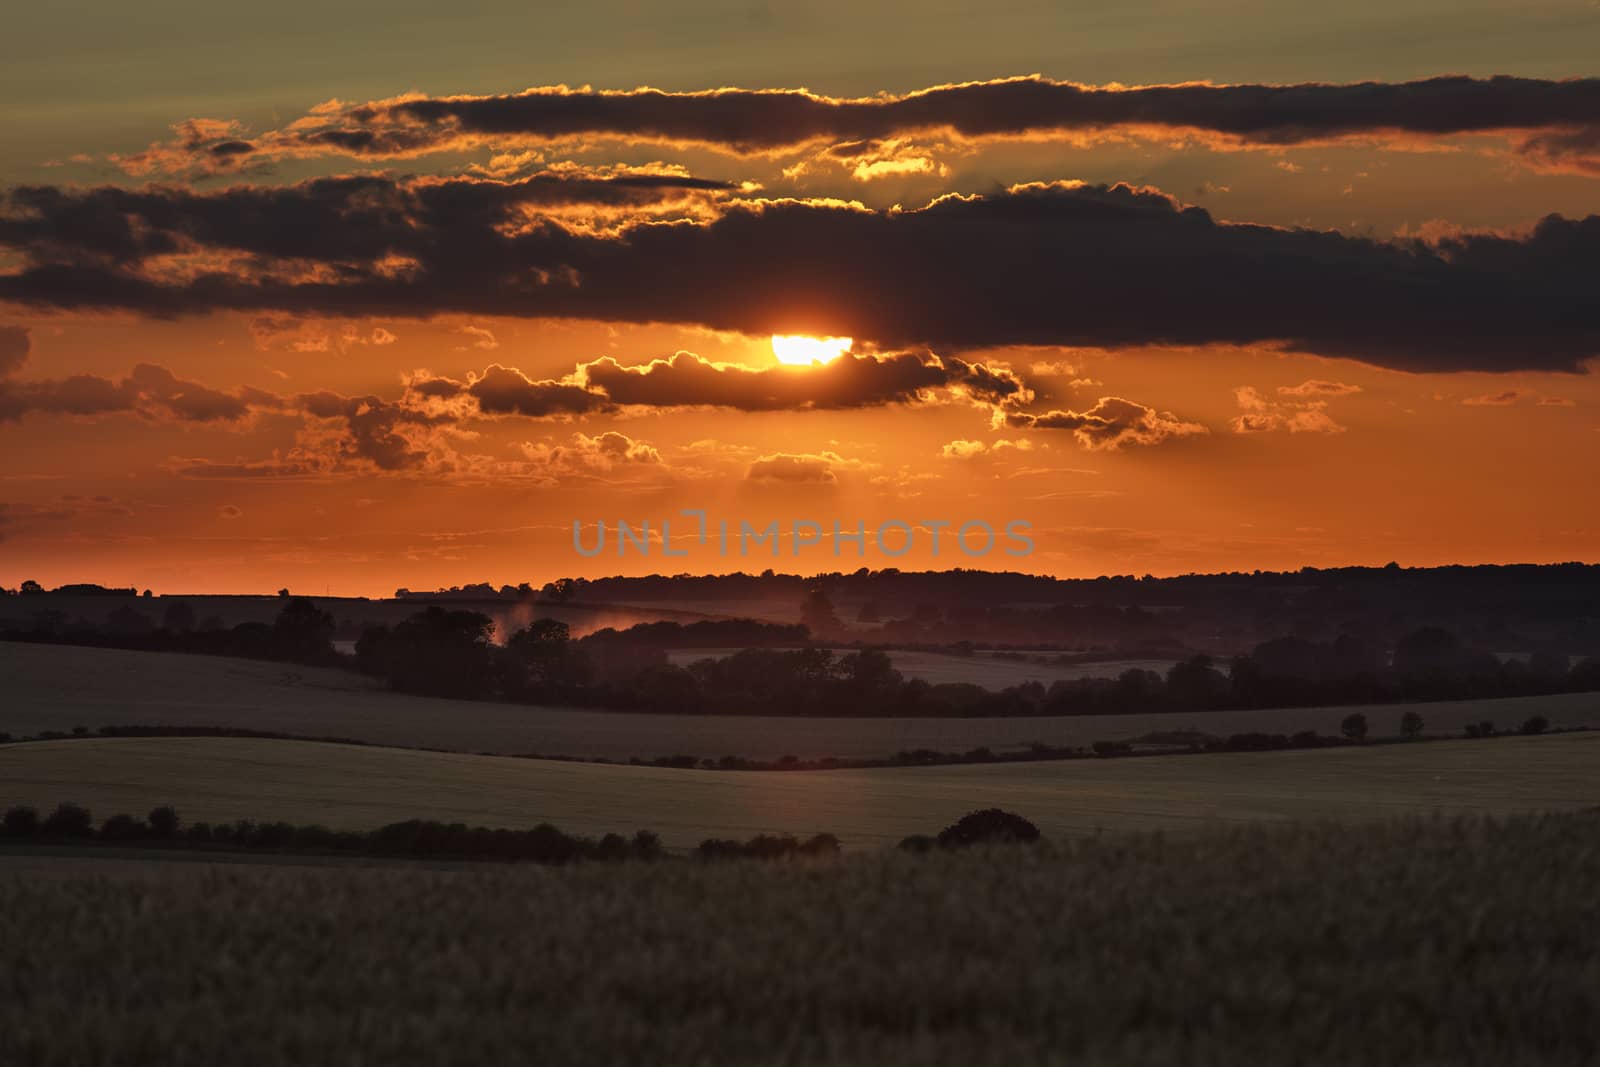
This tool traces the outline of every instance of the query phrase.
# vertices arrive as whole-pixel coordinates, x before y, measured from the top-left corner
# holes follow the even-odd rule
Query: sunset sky
[[[92,581],[178,592],[306,591],[345,594],[625,573],[982,566],[1081,576],[1315,566],[1600,560],[1600,384],[1600,9],[1595,0],[1389,0],[1322,7],[1259,0],[948,4],[423,4],[49,4],[7,21],[0,66],[0,583]],[[683,507],[737,523],[1031,522],[1033,555],[879,554],[817,548],[721,558],[701,545],[682,558],[576,554],[571,523],[675,520]],[[853,338],[829,363],[780,365],[772,335]]]

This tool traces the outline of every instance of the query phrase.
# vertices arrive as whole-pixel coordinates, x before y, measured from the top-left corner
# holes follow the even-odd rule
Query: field
[[[617,1063],[1237,1065],[1580,1064],[1600,1055],[1600,943],[1592,917],[1600,878],[1600,818],[1594,812],[1496,821],[1393,821],[1373,826],[1256,827],[1170,836],[1114,835],[959,854],[858,856],[809,864],[641,864],[448,871],[140,864],[114,880],[69,870],[50,879],[0,877],[0,1062],[52,1067],[150,1062],[171,1065]]]
[[[981,652],[968,656],[920,650],[890,650],[888,654],[895,669],[908,679],[916,679],[935,684],[965,682],[995,691],[1029,682],[1039,682],[1047,687],[1057,680],[1070,680],[1087,677],[1115,677],[1130,668],[1164,673],[1176,662],[1170,659],[1128,659],[1066,664],[1045,664],[998,658]],[[686,665],[702,658],[719,658],[732,654],[736,649],[682,649],[669,652],[669,661],[679,665]],[[850,649],[835,649],[835,655],[849,654]]]
[[[669,716],[430,699],[385,692],[355,673],[249,660],[0,642],[0,681],[8,697],[0,712],[0,730],[19,736],[51,730],[135,724],[224,726],[468,752],[531,753],[624,760],[681,754],[713,758],[729,755],[758,759],[878,758],[916,747],[958,752],[984,745],[999,753],[1034,743],[1083,746],[1099,740],[1126,740],[1153,731],[1198,730],[1220,735],[1247,731],[1336,733],[1349,708],[1329,708],[1038,718],[948,719],[783,719],[737,716]],[[1413,707],[1425,717],[1428,732],[1457,735],[1464,724],[1486,718],[1513,729],[1535,713],[1545,715],[1555,727],[1600,726],[1600,692],[1544,697],[1360,708],[1377,736],[1395,734],[1402,711]]]
[[[848,849],[885,846],[913,833],[934,832],[971,810],[996,806],[1019,812],[1053,835],[1269,820],[1370,820],[1412,813],[1518,813],[1600,806],[1600,733],[1280,752],[811,772],[732,772],[601,765],[259,739],[195,738],[91,739],[0,746],[0,807],[22,802],[45,810],[66,799],[86,805],[100,818],[121,812],[142,815],[157,804],[174,803],[187,820],[279,820],[361,830],[413,817],[523,828],[545,821],[586,836],[651,828],[671,847],[690,847],[709,836],[745,838],[758,833],[835,833]]]

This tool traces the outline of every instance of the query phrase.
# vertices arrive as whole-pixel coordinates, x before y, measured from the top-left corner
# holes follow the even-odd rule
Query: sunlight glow
[[[771,340],[772,351],[779,362],[786,365],[803,365],[826,364],[851,349],[854,340],[850,337],[828,337],[818,338],[802,335],[772,335]]]

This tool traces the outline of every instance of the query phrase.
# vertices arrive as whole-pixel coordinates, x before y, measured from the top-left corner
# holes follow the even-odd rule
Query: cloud
[[[936,393],[962,397],[987,406],[1026,401],[1032,397],[1025,384],[1007,368],[920,353],[847,353],[821,366],[752,368],[737,364],[714,363],[690,352],[682,352],[639,366],[622,366],[609,356],[579,366],[576,377],[617,404],[657,407],[722,407],[745,411],[844,409],[923,402]]]
[[[1281,386],[1276,389],[1280,395],[1294,397],[1340,397],[1362,392],[1361,386],[1317,379],[1311,379],[1294,386]]]
[[[548,441],[522,443],[520,450],[534,472],[543,475],[553,483],[572,480],[587,480],[610,474],[624,468],[664,469],[664,462],[658,450],[649,443],[612,431],[593,436],[575,432],[567,443],[555,444]]]
[[[918,92],[857,98],[830,97],[796,89],[669,91],[647,88],[608,92],[549,85],[507,95],[407,96],[352,105],[323,106],[287,127],[246,139],[236,124],[180,128],[178,138],[118,161],[136,173],[188,167],[212,172],[275,158],[330,154],[399,159],[433,152],[602,140],[677,145],[694,144],[739,154],[781,154],[819,145],[846,160],[931,134],[967,142],[995,138],[1085,138],[1147,131],[1207,140],[1218,147],[1276,147],[1351,138],[1402,140],[1524,130],[1532,135],[1515,147],[1533,165],[1568,166],[1573,158],[1593,160],[1600,123],[1600,80],[1449,76],[1395,83],[1085,85],[1033,76],[935,86]],[[920,157],[898,146],[892,160]]]
[[[1008,451],[1028,452],[1033,450],[1035,444],[1030,440],[1024,438],[1016,440],[999,439],[991,444],[978,440],[957,440],[946,443],[940,451],[943,459],[971,459],[979,456],[996,454]]]
[[[19,419],[30,413],[87,416],[131,412],[152,420],[201,423],[241,421],[258,409],[279,407],[282,401],[271,393],[246,387],[229,393],[176,377],[171,371],[157,364],[138,364],[121,380],[85,374],[58,379],[22,381],[6,378],[0,379],[0,421]]]
[[[486,328],[470,325],[465,325],[458,328],[457,332],[471,338],[471,347],[483,350],[492,350],[499,347],[499,343],[493,332]]]
[[[1510,389],[1488,394],[1483,394],[1463,399],[1462,404],[1469,406],[1509,406],[1530,395],[1516,389]]]
[[[1297,386],[1277,388],[1278,395],[1293,399],[1271,400],[1253,387],[1243,386],[1235,390],[1236,401],[1243,413],[1230,421],[1230,428],[1237,434],[1263,433],[1284,430],[1293,433],[1339,434],[1347,430],[1327,412],[1328,401],[1324,399],[1301,399],[1308,397],[1344,396],[1361,391],[1359,387],[1318,380],[1310,380]]]
[[[860,465],[830,451],[815,454],[775,453],[761,457],[751,462],[746,478],[754,482],[801,484],[832,484],[837,481],[836,470]]]
[[[1101,398],[1087,411],[1054,410],[1043,414],[1013,413],[1005,418],[1009,425],[1022,428],[1071,430],[1080,446],[1091,451],[1116,451],[1128,445],[1155,445],[1176,437],[1207,434],[1209,430],[1204,426],[1123,398],[1107,396]]]
[[[1577,371],[1600,350],[1600,305],[1590,298],[1587,280],[1600,271],[1600,218],[1546,217],[1526,234],[1470,233],[1385,241],[1326,232],[1223,223],[1152,190],[1072,184],[1026,185],[984,196],[945,195],[920,210],[880,210],[823,201],[726,201],[714,217],[633,223],[603,235],[536,218],[508,231],[504,192],[481,182],[443,183],[418,208],[386,178],[328,180],[367,183],[366,199],[342,184],[331,198],[290,190],[204,194],[94,190],[12,191],[0,216],[0,241],[21,250],[23,265],[0,278],[0,299],[42,306],[127,308],[164,316],[226,308],[324,315],[426,316],[445,312],[687,324],[753,334],[849,335],[884,350],[929,347],[942,352],[1003,345],[1092,346],[1264,344],[1410,371],[1527,369]],[[967,389],[1013,388],[998,380],[986,386],[945,358]],[[701,370],[691,364],[660,373],[673,384]],[[593,375],[625,386],[622,375],[597,364]],[[880,371],[841,361],[837,375]],[[169,256],[182,249],[188,273],[178,273]]]

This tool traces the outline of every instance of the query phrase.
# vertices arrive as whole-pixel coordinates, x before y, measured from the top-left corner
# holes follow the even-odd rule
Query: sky
[[[89,581],[182,593],[292,590],[362,596],[483,581],[539,584],[566,575],[973,566],[1075,575],[1600,559],[1600,508],[1590,487],[1600,446],[1600,79],[1600,4],[1159,2],[843,4],[336,4],[58,3],[11,18],[0,54],[0,585]],[[617,538],[616,523],[649,524],[648,553]],[[773,344],[773,335],[851,339],[818,346]],[[780,535],[741,546],[741,523]]]

